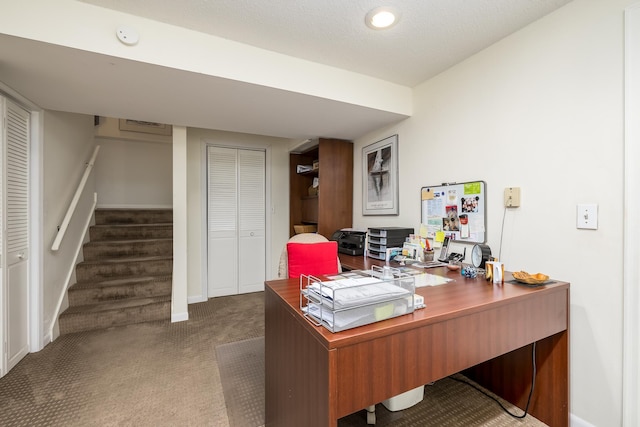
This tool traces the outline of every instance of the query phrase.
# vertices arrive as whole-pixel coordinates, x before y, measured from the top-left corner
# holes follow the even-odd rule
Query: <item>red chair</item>
[[[301,274],[310,275],[320,275],[335,274],[342,271],[337,250],[337,242],[328,240],[324,236],[313,233],[302,233],[292,237],[284,248],[280,258],[278,277],[283,278],[298,278]]]

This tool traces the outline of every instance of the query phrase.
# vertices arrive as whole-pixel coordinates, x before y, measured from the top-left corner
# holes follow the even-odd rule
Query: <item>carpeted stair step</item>
[[[95,225],[90,227],[90,241],[121,240],[144,239],[152,239],[173,238],[173,224],[121,224],[119,225]]]
[[[147,276],[152,275],[167,275],[172,274],[172,268],[173,260],[172,256],[149,256],[151,257],[127,258],[117,258],[97,260],[84,261],[76,265],[76,278],[77,282],[101,281],[102,280],[128,276],[141,275]]]
[[[83,261],[76,265],[76,283],[68,289],[69,308],[59,316],[59,328],[61,334],[160,320],[168,321],[171,317],[171,303],[173,256],[173,215],[171,209],[97,209],[94,214],[95,223],[89,230],[90,241],[83,246]]]
[[[70,307],[60,315],[59,322],[60,333],[65,334],[83,331],[100,329],[137,323],[161,320],[169,320],[171,313],[171,296],[161,296],[159,297],[131,298],[100,303],[96,304]]]
[[[97,282],[85,282],[77,283],[71,286],[68,291],[69,306],[79,306],[93,304],[106,301],[112,301],[130,298],[156,297],[163,296],[170,296],[172,289],[172,279],[171,275],[166,275],[162,276],[138,276],[104,280]]]
[[[163,223],[172,224],[173,220],[173,213],[171,209],[97,209],[95,212],[95,221],[96,225],[115,224],[158,224]]]
[[[163,239],[120,240],[96,241],[91,241],[83,246],[83,253],[85,261],[109,258],[140,257],[147,256],[171,256],[173,252],[173,240],[169,238]]]

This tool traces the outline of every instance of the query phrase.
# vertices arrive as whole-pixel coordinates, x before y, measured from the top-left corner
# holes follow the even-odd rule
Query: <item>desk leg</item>
[[[542,340],[538,341],[536,351],[536,363],[537,369],[536,384],[529,409],[530,414],[546,424],[555,427],[569,427],[569,393],[568,332],[564,331]],[[521,348],[466,370],[465,374],[488,389],[524,410],[527,400],[531,384],[532,366],[532,344]]]
[[[297,427],[302,426],[333,427],[337,425],[335,402],[331,403],[335,398],[335,393],[330,393],[329,362],[331,353],[313,337],[301,322],[307,322],[303,319],[297,319],[288,311],[284,304],[268,287],[265,291],[265,397],[266,427]]]

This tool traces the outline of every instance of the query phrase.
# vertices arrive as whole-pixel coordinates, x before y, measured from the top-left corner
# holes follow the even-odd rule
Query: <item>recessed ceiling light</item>
[[[393,8],[389,7],[378,7],[368,12],[365,18],[366,25],[373,29],[383,29],[388,28],[392,26],[398,21],[399,17],[399,12]]]

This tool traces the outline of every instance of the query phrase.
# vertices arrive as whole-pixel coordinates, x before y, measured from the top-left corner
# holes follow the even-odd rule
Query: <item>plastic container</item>
[[[403,410],[415,405],[423,400],[424,396],[424,385],[400,394],[389,399],[383,401],[382,404],[390,411],[398,411]]]

